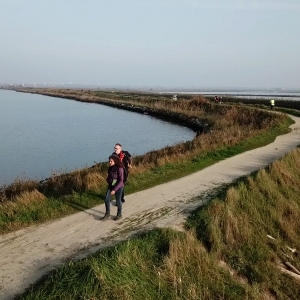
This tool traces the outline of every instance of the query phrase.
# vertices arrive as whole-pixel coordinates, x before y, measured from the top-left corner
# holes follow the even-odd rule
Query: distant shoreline
[[[70,85],[66,84],[58,85],[38,85],[34,86],[26,85],[16,85],[0,85],[0,89],[14,90],[25,89],[66,89],[75,90],[79,89],[88,90],[95,90],[127,92],[137,92],[173,94],[175,93],[182,94],[197,94],[208,95],[221,94],[231,96],[237,95],[244,96],[248,96],[255,95],[259,96],[294,97],[300,96],[300,89],[296,88],[285,89],[277,88],[194,88],[156,87],[148,87],[114,86],[108,86],[86,85]]]
[[[268,100],[272,99],[279,100],[283,100],[300,101],[300,93],[295,94],[271,94],[257,93],[253,92],[252,94],[250,93],[241,93],[235,92],[237,93],[231,92],[232,93],[222,92],[185,92],[181,91],[175,92],[167,91],[169,92],[156,92],[160,94],[183,95],[200,95],[208,98],[212,98],[215,96],[220,96],[226,98],[235,98],[240,99],[238,98],[249,99],[257,99]]]
[[[239,94],[238,92],[234,93],[235,92],[230,93],[224,92],[187,92],[177,91],[175,92],[170,91],[166,92],[160,92],[158,93],[165,94],[171,94],[175,93],[182,94],[197,94],[205,96],[209,96],[220,95],[233,97],[237,96],[246,97],[252,96],[251,97],[293,97],[299,97],[300,99],[300,91],[297,95],[292,93],[290,94],[255,94],[243,93]]]

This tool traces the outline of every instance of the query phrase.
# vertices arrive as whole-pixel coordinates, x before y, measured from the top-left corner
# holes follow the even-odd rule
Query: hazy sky
[[[300,88],[300,0],[153,0],[149,1],[137,0],[112,0],[108,1],[96,0],[0,0],[0,83],[60,83],[137,86],[198,87],[273,87]]]

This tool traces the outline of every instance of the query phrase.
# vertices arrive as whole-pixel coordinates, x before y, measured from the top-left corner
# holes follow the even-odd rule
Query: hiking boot
[[[114,220],[118,220],[122,218],[122,215],[121,214],[117,214],[117,215],[114,219]]]
[[[120,201],[123,203],[125,203],[125,198],[124,198]]]
[[[110,218],[110,214],[106,214],[100,219],[104,221]]]

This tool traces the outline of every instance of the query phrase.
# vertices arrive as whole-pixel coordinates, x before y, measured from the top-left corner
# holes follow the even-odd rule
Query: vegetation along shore
[[[300,233],[299,228],[300,206],[299,194],[300,190],[298,183],[300,175],[300,149],[296,149],[282,159],[273,163],[272,165],[223,188],[205,205],[199,208],[188,218],[183,231],[168,229],[155,229],[100,251],[89,257],[76,262],[72,261],[48,274],[16,299],[141,299],[257,299],[299,299],[300,295],[300,260],[299,255]]]
[[[298,199],[299,161],[300,151],[296,150],[263,170],[219,190],[213,199],[193,213],[185,224],[185,230],[180,232],[170,229],[157,229],[99,252],[93,256],[77,262],[72,261],[65,266],[52,272],[17,298],[22,299],[299,299],[299,279],[296,274],[300,267],[297,245],[300,241],[298,223],[300,212],[300,204]],[[292,121],[285,113],[272,113],[263,105],[245,105],[241,102],[216,104],[201,96],[183,96],[174,101],[167,95],[144,94],[75,90],[22,90],[22,91],[88,102],[96,102],[142,113],[146,113],[188,126],[198,133],[192,141],[150,152],[136,158],[127,189],[128,194],[193,173],[226,158],[271,143],[277,136],[287,132]],[[2,234],[35,224],[58,218],[96,205],[104,198],[107,163],[100,163],[94,166],[50,178],[40,183],[31,180],[17,181],[1,189],[0,229]]]
[[[170,147],[150,152],[134,158],[135,163],[131,171],[131,179],[128,183],[127,194],[181,177],[201,169],[218,161],[244,151],[270,143],[275,137],[288,131],[288,126],[293,122],[284,114],[275,114],[265,110],[242,105],[219,105],[208,101],[200,96],[184,96],[175,102],[170,95],[134,94],[95,91],[75,90],[28,89],[21,92],[38,93],[55,97],[60,97],[87,102],[93,102],[150,114],[189,126],[199,133],[193,140]],[[42,182],[31,180],[17,180],[11,184],[2,188],[0,194],[1,203],[0,220],[0,232],[4,233],[22,228],[32,224],[43,222],[76,212],[78,208],[73,205],[74,194],[79,194],[81,199],[79,205],[88,208],[95,206],[105,196],[107,163],[103,162],[91,167],[52,177]]]

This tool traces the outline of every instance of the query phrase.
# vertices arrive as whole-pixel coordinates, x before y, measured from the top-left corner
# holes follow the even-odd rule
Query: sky
[[[96,0],[0,0],[0,83],[27,84],[86,84],[104,86],[121,86],[221,88],[243,87],[248,88],[300,88],[300,0],[153,0],[149,1],[137,0],[112,0],[108,1]]]

